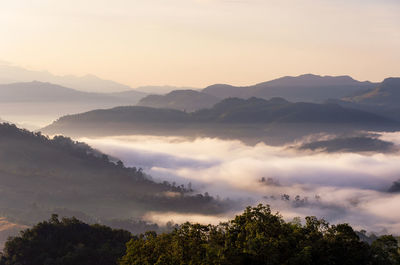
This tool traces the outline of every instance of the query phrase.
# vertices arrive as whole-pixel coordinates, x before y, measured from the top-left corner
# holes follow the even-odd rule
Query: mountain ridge
[[[220,101],[220,99],[214,96],[210,95],[206,93],[193,90],[174,90],[167,94],[163,95],[149,95],[143,98],[138,102],[137,106],[145,106],[157,108],[169,108],[192,112],[200,109],[207,108],[211,107]]]
[[[125,135],[139,134],[144,135],[171,136],[179,136],[192,138],[201,137],[214,137],[224,139],[238,139],[250,144],[255,144],[262,141],[266,141],[270,144],[282,144],[290,142],[310,134],[317,133],[343,134],[361,130],[372,131],[379,131],[384,130],[391,131],[400,129],[400,123],[373,113],[355,109],[346,108],[336,104],[298,103],[292,103],[281,98],[275,98],[268,100],[257,98],[244,99],[234,98],[229,98],[223,100],[209,109],[204,109],[193,112],[187,112],[171,109],[165,109],[137,106],[129,106],[98,110],[72,115],[64,116],[40,130],[44,133],[52,135],[61,133],[68,136],[91,137]]]
[[[361,82],[354,79],[349,76],[322,76],[310,74],[304,74],[306,75],[294,76],[287,76],[249,86],[234,86],[226,84],[217,84],[206,87],[201,91],[221,98],[228,97],[236,97],[243,98],[258,97],[266,99],[274,97],[282,97],[294,102],[304,101],[309,102],[320,103],[326,100],[333,98],[337,99],[357,93],[361,91],[368,91],[376,86],[376,84],[368,81]]]

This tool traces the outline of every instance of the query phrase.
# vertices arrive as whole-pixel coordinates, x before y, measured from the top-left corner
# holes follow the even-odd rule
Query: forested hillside
[[[2,215],[23,224],[30,224],[42,220],[52,212],[56,211],[65,216],[78,215],[90,220],[98,220],[127,219],[140,218],[144,213],[152,210],[157,211],[165,211],[209,213],[215,213],[224,211],[226,204],[211,197],[200,194],[196,195],[182,185],[176,186],[167,182],[159,183],[154,181],[140,169],[133,167],[125,167],[121,161],[114,161],[106,155],[95,150],[86,144],[73,141],[69,138],[58,136],[50,139],[40,134],[19,129],[13,125],[7,124],[0,124],[0,188],[1,192],[0,211]]]

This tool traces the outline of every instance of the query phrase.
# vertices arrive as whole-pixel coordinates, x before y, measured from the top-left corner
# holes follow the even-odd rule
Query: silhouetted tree
[[[36,265],[67,265],[71,264],[90,265],[105,265],[116,264],[118,259],[125,253],[125,245],[132,237],[129,232],[122,230],[114,230],[108,227],[99,225],[88,225],[74,218],[64,218],[60,221],[57,215],[53,215],[48,221],[42,222],[29,229],[21,232],[20,236],[12,238],[7,241],[2,255],[0,261],[0,265],[15,265],[19,264]]]

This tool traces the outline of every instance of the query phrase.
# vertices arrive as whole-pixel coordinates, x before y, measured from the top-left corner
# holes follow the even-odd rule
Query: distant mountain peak
[[[258,84],[258,85],[279,86],[336,86],[351,85],[355,85],[363,82],[358,81],[351,77],[346,75],[340,76],[330,76],[328,75],[324,76],[312,74],[305,74],[297,76],[287,76],[269,81]]]
[[[380,86],[381,91],[382,90],[389,89],[394,89],[398,91],[400,91],[400,78],[392,77],[385,79]]]
[[[117,92],[127,90],[132,90],[132,88],[126,85],[115,82],[110,80],[102,79],[94,75],[90,74],[82,76],[68,75],[55,75],[47,71],[40,71],[30,70],[20,67],[11,65],[0,64],[0,84],[6,84],[20,82],[31,82],[32,80],[36,80],[44,82],[50,82],[55,84],[59,84],[66,87],[70,87],[74,89],[83,91],[92,92]]]
[[[367,81],[363,82],[358,81],[347,75],[339,76],[324,76],[312,74],[305,74],[297,76],[287,76],[249,86],[234,86],[226,84],[217,84],[206,87],[203,92],[216,96],[220,98],[233,97],[246,98],[255,97],[267,99],[275,97],[281,97],[293,102],[311,102],[320,103],[330,99],[340,99],[347,96],[351,96],[357,93],[369,91],[378,85]]]

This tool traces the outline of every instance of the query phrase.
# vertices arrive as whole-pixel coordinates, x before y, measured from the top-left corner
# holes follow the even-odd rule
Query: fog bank
[[[186,185],[190,182],[195,190],[238,200],[254,204],[261,202],[270,204],[273,209],[280,212],[288,219],[298,216],[316,215],[331,222],[349,222],[357,228],[378,232],[386,230],[395,233],[400,230],[400,214],[397,210],[400,203],[400,195],[386,192],[393,182],[400,179],[400,157],[398,153],[389,154],[375,153],[346,153],[300,152],[290,146],[273,147],[263,143],[251,147],[238,141],[228,141],[206,138],[200,138],[193,141],[176,137],[132,136],[121,136],[93,139],[85,138],[79,139],[106,153],[119,158],[127,165],[141,167],[155,178]],[[234,211],[227,216],[212,217],[149,213],[145,218],[157,222],[189,220],[214,223],[218,220],[223,220],[234,215]],[[382,139],[400,143],[400,134],[383,134]]]

